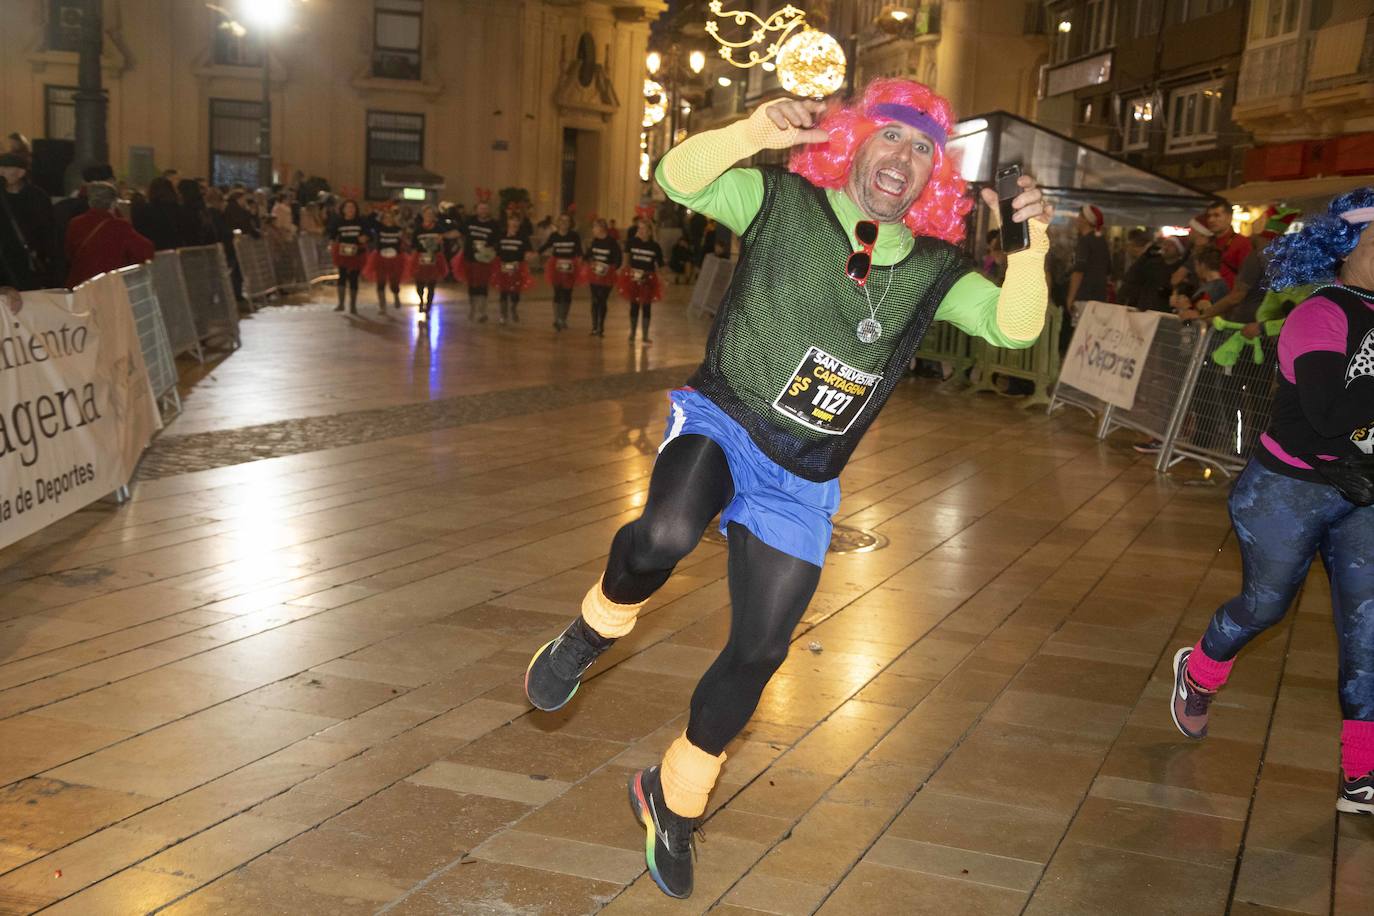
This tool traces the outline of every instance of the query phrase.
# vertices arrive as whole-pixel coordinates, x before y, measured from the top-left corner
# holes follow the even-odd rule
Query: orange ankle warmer
[[[599,580],[589,591],[583,600],[581,612],[586,623],[597,633],[607,639],[619,638],[628,634],[633,628],[638,614],[646,602],[629,605],[616,604],[605,596]]]
[[[661,782],[668,807],[681,817],[692,818],[700,817],[705,811],[709,794],[713,788],[726,757],[724,753],[713,756],[691,744],[684,733],[676,739],[666,752],[661,767]]]

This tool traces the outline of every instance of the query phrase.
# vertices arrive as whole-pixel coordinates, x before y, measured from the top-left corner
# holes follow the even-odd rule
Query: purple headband
[[[947,130],[930,115],[913,107],[894,103],[881,103],[870,108],[870,115],[905,124],[923,132],[942,150],[946,144]]]

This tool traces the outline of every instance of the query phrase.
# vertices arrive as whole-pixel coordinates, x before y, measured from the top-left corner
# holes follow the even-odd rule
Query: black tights
[[[642,314],[643,340],[649,340],[652,302],[647,302],[630,301],[630,338],[633,339]]]
[[[511,320],[519,322],[518,305],[520,304],[521,294],[517,292],[510,292],[502,291],[500,295],[500,303],[501,317],[504,321],[508,316]]]
[[[692,697],[687,736],[692,745],[717,756],[747,724],[768,681],[787,656],[792,635],[819,583],[821,568],[766,545],[739,523],[728,526],[729,549],[728,572],[732,610],[730,635],[722,652],[700,680]],[[618,604],[635,604],[645,600],[667,581],[677,563],[695,548],[708,523],[734,496],[734,486],[723,450],[706,436],[684,435],[672,440],[658,457],[651,478],[648,498],[642,517],[622,528],[614,538],[602,587],[607,597]]]
[[[421,309],[428,309],[433,303],[437,284],[433,282],[428,283],[416,283],[417,296],[419,297]]]
[[[378,303],[380,308],[385,308],[386,304],[386,291],[388,287],[388,281],[379,281],[376,286]],[[399,281],[391,281],[389,287],[394,297],[396,307],[400,308],[400,301],[399,292],[400,288]]]
[[[555,287],[553,291],[554,313],[555,323],[560,326],[566,326],[572,303],[573,289]]]
[[[345,292],[347,291],[350,305],[356,306],[359,283],[360,271],[343,268],[339,268],[339,274],[337,282],[338,303],[341,308],[345,303]]]
[[[612,287],[608,285],[598,285],[592,284],[590,288],[592,301],[592,317],[593,331],[604,332],[605,322],[608,309],[608,302]]]

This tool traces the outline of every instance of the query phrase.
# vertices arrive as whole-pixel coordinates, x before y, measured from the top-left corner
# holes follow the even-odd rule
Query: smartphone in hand
[[[1024,222],[1015,222],[1013,218],[1015,211],[1012,203],[1022,190],[1017,182],[1022,173],[1020,163],[1014,163],[998,169],[995,175],[995,190],[999,201],[1000,227],[1000,238],[1002,249],[1008,253],[1024,250],[1030,246],[1029,226]]]

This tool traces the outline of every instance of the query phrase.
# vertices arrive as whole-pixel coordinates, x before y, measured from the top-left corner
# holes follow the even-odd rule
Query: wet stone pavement
[[[530,652],[562,630],[602,571],[612,535],[641,511],[666,415],[665,390],[686,380],[708,328],[683,316],[684,288],[669,288],[647,346],[627,341],[623,303],[614,304],[607,339],[588,337],[585,294],[578,293],[572,331],[554,333],[547,298],[529,299],[521,326],[470,325],[461,294],[446,288],[431,328],[403,313],[332,314],[326,289],[312,303],[272,306],[243,321],[243,349],[204,367],[183,364],[183,410],[153,447],[127,505],[96,504],[0,552],[0,914],[356,914],[520,916],[719,914],[1130,916],[1368,916],[1374,887],[1374,823],[1334,812],[1339,723],[1328,585],[1318,567],[1287,620],[1245,650],[1202,743],[1184,740],[1169,722],[1170,658],[1239,587],[1239,558],[1225,513],[1225,486],[1193,487],[1157,475],[1126,438],[1100,443],[1086,415],[1020,410],[1015,401],[918,380],[904,381],[846,469],[837,524],[880,538],[882,549],[829,554],[819,590],[747,730],[734,742],[709,807],[692,898],[668,900],[644,872],[644,833],[625,805],[625,781],[680,734],[694,685],[726,638],[730,617],[726,546],[707,536],[558,714],[533,712],[521,687]]]

